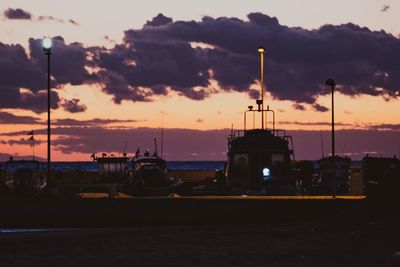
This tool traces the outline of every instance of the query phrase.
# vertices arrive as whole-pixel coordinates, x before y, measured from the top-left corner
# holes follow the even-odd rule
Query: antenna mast
[[[157,141],[155,137],[154,139],[155,150],[154,154],[157,155],[158,154],[158,150]]]
[[[320,134],[321,146],[322,158],[324,158],[324,149],[323,138],[322,129],[320,129]]]
[[[161,159],[163,156],[163,119],[162,117],[162,121],[161,134]]]

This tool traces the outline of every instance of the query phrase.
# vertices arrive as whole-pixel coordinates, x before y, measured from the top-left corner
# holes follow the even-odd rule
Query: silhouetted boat
[[[0,184],[1,190],[3,194],[10,194],[17,195],[32,196],[37,195],[44,191],[47,185],[47,181],[45,177],[42,173],[40,169],[39,162],[35,160],[13,160],[11,157],[10,160],[6,161],[3,166],[0,177]]]
[[[226,180],[226,188],[230,193],[256,195],[293,195],[301,193],[299,186],[300,186],[299,174],[297,170],[292,167],[292,160],[294,160],[294,155],[292,137],[286,134],[284,130],[268,129],[258,129],[246,130],[246,124],[243,130],[232,130],[228,140],[228,147],[227,162],[225,170]],[[272,111],[268,108],[266,111],[259,110],[259,112]],[[248,111],[257,112],[252,110],[250,107]]]
[[[333,186],[333,174],[335,174],[336,186],[336,193],[340,195],[346,195],[349,193],[350,179],[350,175],[351,159],[348,157],[344,157],[336,155],[333,159],[331,155],[330,157],[325,157],[321,158],[318,162],[319,167],[318,168],[313,187],[314,194],[331,194]]]
[[[367,197],[380,198],[386,198],[400,195],[399,194],[400,186],[400,160],[395,156],[391,158],[376,157],[372,157],[368,155],[362,159],[362,163],[364,182],[365,190]]]
[[[123,181],[121,188],[122,192],[130,195],[139,196],[146,196],[167,195],[175,192],[178,187],[183,184],[181,180],[168,175],[167,165],[165,160],[158,156],[156,152],[151,156],[148,150],[142,156],[137,153],[132,160],[132,167],[133,171],[132,176]]]

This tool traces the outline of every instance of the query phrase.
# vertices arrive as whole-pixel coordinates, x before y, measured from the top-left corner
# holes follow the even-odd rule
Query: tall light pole
[[[326,85],[331,87],[331,97],[332,105],[331,109],[332,121],[332,149],[332,169],[333,167],[332,173],[333,177],[332,182],[332,196],[335,197],[336,195],[336,173],[335,154],[335,141],[334,122],[334,89],[336,85],[335,81],[332,79],[328,79],[325,83]]]
[[[47,182],[49,185],[50,181],[50,175],[51,153],[51,137],[50,116],[50,92],[51,86],[50,81],[51,83],[50,68],[50,57],[51,53],[52,41],[50,38],[46,38],[42,40],[43,49],[46,56],[47,54],[47,70],[48,74],[47,81],[47,94],[48,92],[47,101],[47,114],[48,112],[47,121]]]
[[[264,130],[264,107],[263,109],[264,99],[264,58],[265,50],[263,47],[259,47],[258,50],[258,51],[260,54],[260,71],[261,95],[261,107],[262,117],[261,115],[262,121],[262,130]]]

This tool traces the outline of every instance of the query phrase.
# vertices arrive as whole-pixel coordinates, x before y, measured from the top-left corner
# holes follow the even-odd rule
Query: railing
[[[286,131],[282,129],[275,129],[273,130],[263,130],[266,131],[270,131],[273,136],[281,138],[288,142],[289,148],[290,149],[292,153],[291,154],[293,158],[294,162],[295,161],[295,157],[294,148],[293,139],[291,135],[286,135]],[[231,147],[231,141],[235,140],[237,138],[242,137],[244,136],[246,132],[253,131],[251,130],[236,130],[232,129],[231,132],[231,133],[228,137],[228,148],[230,151]]]

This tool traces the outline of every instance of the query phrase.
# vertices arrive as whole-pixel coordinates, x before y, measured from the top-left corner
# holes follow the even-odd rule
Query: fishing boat
[[[132,175],[121,183],[121,191],[127,194],[135,196],[152,196],[167,195],[175,192],[183,183],[180,179],[168,175],[168,171],[166,161],[159,156],[158,157],[157,148],[152,155],[148,149],[143,155],[140,155],[139,148],[132,160]]]
[[[234,194],[257,195],[293,195],[301,193],[300,187],[301,185],[299,173],[293,166],[293,162],[295,158],[292,137],[283,130],[279,130],[275,129],[275,117],[273,111],[269,107],[264,111],[261,100],[257,100],[258,107],[255,111],[251,105],[244,113],[244,130],[232,130],[228,138],[228,146],[227,161],[225,169],[226,185],[226,191]],[[246,129],[246,115],[251,112],[254,116],[256,112],[263,112],[266,118],[267,112],[273,112],[273,124],[271,130],[264,126],[264,121],[262,121],[262,127],[258,129],[253,125],[253,129]]]
[[[3,164],[0,177],[0,191],[4,194],[12,194],[17,195],[32,196],[37,195],[43,192],[47,185],[47,181],[40,168],[40,163],[36,160],[15,160],[11,158]]]
[[[340,195],[346,195],[349,193],[350,181],[350,174],[351,160],[349,157],[336,155],[333,157],[325,157],[321,158],[318,162],[318,167],[317,172],[314,183],[314,193],[321,194],[331,194],[333,186],[333,178],[335,178],[335,185],[336,187],[335,192]]]
[[[381,198],[381,199],[390,197],[399,196],[398,191],[400,188],[400,160],[395,156],[390,158],[388,157],[373,157],[366,155],[362,160],[362,165],[364,181],[365,192],[368,197]]]

